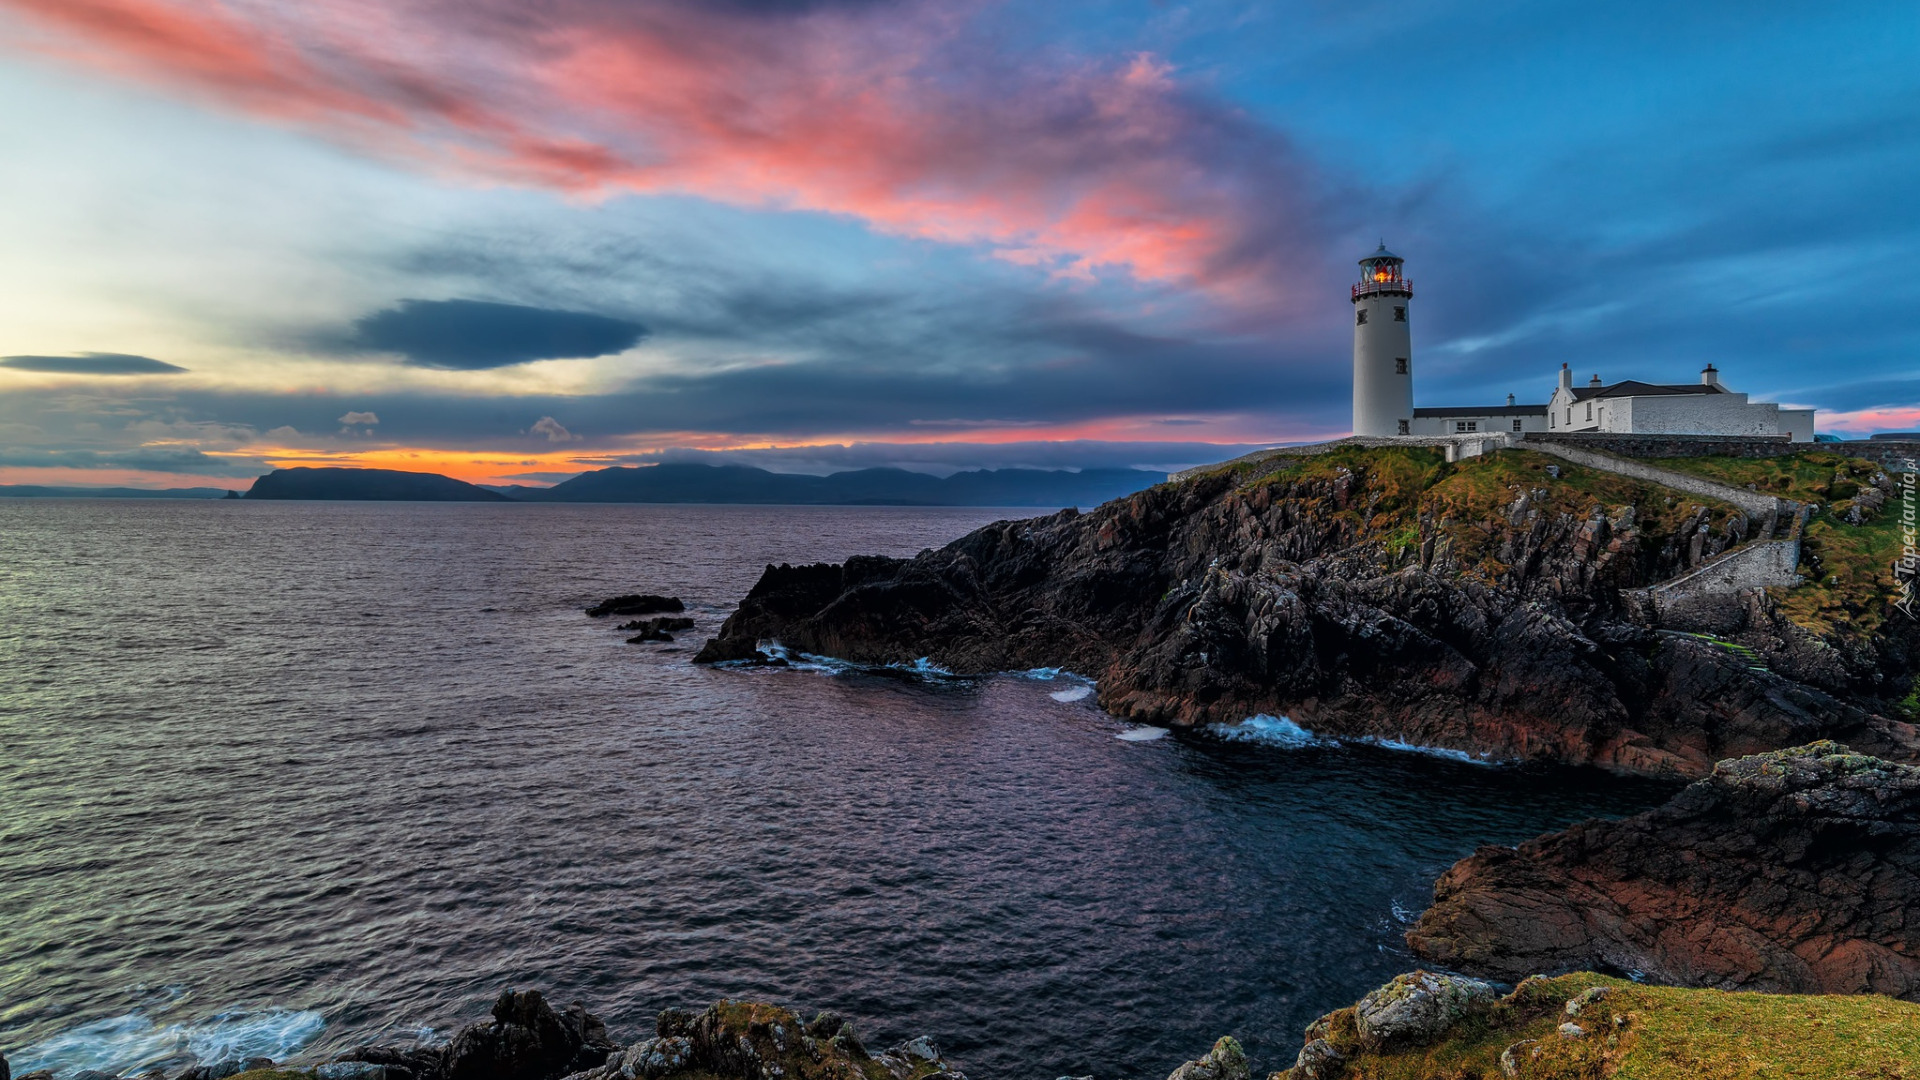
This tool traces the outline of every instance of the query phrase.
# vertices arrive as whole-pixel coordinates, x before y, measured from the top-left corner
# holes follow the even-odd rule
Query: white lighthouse
[[[1358,261],[1363,271],[1361,280],[1353,286],[1351,296],[1355,315],[1353,361],[1353,434],[1365,436],[1408,435],[1414,415],[1408,306],[1412,294],[1411,283],[1402,276],[1403,259],[1389,252],[1382,244],[1376,252]]]

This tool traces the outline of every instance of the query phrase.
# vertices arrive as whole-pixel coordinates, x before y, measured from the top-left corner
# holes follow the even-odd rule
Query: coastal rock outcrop
[[[1841,744],[1823,743],[1725,761],[1660,808],[1624,820],[1588,822],[1511,848],[1489,846],[1455,865],[1437,882],[1434,903],[1406,938],[1416,954],[1438,963],[1503,979],[1590,967],[1633,972],[1673,985],[1802,993],[1874,993],[1920,1001],[1920,785],[1920,769],[1854,753]]]
[[[492,1020],[463,1028],[446,1048],[437,1074],[438,1080],[550,1080],[601,1065],[617,1046],[609,1039],[604,1025],[576,1002],[557,1014],[537,991],[504,991],[492,1007]]]
[[[1169,1075],[1168,1080],[1250,1080],[1251,1068],[1244,1051],[1239,1042],[1231,1036],[1223,1036],[1216,1041],[1206,1055],[1181,1065]]]
[[[718,1080],[966,1080],[925,1036],[875,1054],[868,1051],[845,1018],[826,1012],[805,1023],[792,1011],[763,1003],[722,1001],[701,1012],[667,1008],[656,1017],[653,1036],[623,1048],[609,1037],[606,1027],[576,1002],[557,1014],[536,991],[505,991],[494,1004],[492,1019],[464,1027],[442,1050],[408,1046],[362,1046],[338,1055],[313,1071],[318,1080],[590,1080],[657,1080],[678,1076]]]
[[[1182,726],[1280,714],[1321,735],[1379,737],[1512,759],[1591,764],[1644,775],[1701,776],[1722,758],[1834,737],[1895,760],[1920,756],[1920,739],[1878,694],[1905,694],[1920,647],[1912,622],[1889,620],[1870,639],[1831,643],[1775,613],[1758,593],[1749,627],[1736,643],[1651,629],[1635,620],[1621,593],[1677,574],[1757,529],[1740,511],[1642,481],[1566,466],[1550,477],[1545,456],[1517,451],[1449,465],[1431,450],[1346,450],[1249,469],[1224,469],[1122,498],[1089,512],[996,523],[913,559],[854,557],[839,565],[770,566],[696,661],[764,662],[763,642],[869,664],[932,662],[959,674],[1058,666],[1097,678],[1100,707],[1127,720]]]

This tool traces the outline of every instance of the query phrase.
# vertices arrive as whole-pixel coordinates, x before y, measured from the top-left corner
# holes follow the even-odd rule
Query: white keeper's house
[[[1359,262],[1363,275],[1350,291],[1355,313],[1353,364],[1353,434],[1367,436],[1425,436],[1509,432],[1770,436],[1786,435],[1794,442],[1814,441],[1814,410],[1784,408],[1774,403],[1750,401],[1748,395],[1725,388],[1713,363],[1706,364],[1697,383],[1659,384],[1628,380],[1606,385],[1596,373],[1585,386],[1575,387],[1572,370],[1562,363],[1557,387],[1546,404],[1518,404],[1510,393],[1504,405],[1414,407],[1410,307],[1413,287],[1403,273],[1404,260],[1382,246]]]

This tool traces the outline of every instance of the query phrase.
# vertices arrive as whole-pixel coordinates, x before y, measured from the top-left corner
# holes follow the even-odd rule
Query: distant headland
[[[280,468],[258,479],[244,497],[254,499],[645,503],[1056,507],[1098,504],[1165,481],[1165,473],[1128,469],[1061,470],[1007,469],[960,472],[944,478],[900,469],[874,468],[822,476],[779,473],[747,466],[676,463],[642,467],[616,467],[585,473],[549,488],[475,485],[437,474],[350,468]]]

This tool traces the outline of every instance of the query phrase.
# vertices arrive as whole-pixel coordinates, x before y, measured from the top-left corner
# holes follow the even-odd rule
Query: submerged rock
[[[584,610],[589,616],[598,618],[613,615],[646,615],[664,612],[677,613],[685,610],[683,602],[676,597],[669,597],[653,594],[627,594],[606,599]]]
[[[1432,961],[1509,980],[1531,973],[1604,967],[1675,985],[1799,993],[1875,993],[1920,1001],[1920,846],[1920,769],[1853,753],[1844,745],[1821,743],[1724,762],[1662,807],[1624,820],[1588,822],[1511,848],[1486,847],[1452,867],[1436,885],[1435,902],[1406,938],[1416,953]]]

